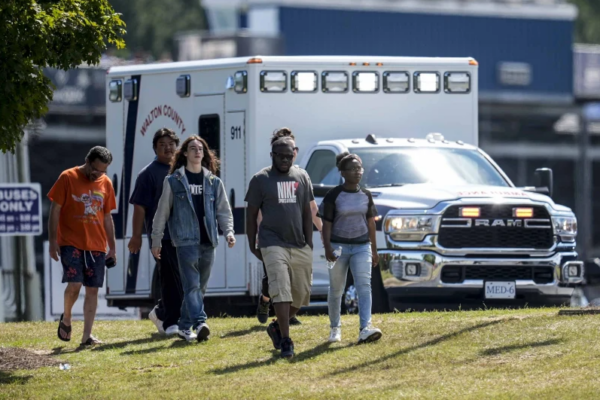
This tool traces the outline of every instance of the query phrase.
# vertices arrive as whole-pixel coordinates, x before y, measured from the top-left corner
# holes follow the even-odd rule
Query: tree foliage
[[[25,126],[31,121],[40,117],[46,113],[48,102],[52,100],[52,89],[50,80],[43,75],[43,67],[51,67],[66,70],[84,64],[97,64],[108,43],[122,49],[125,44],[122,38],[125,33],[124,23],[107,0],[0,0],[0,35],[3,39],[0,43],[0,150],[14,152],[16,146],[23,136]]]
[[[206,20],[200,0],[109,0],[115,9],[121,14],[128,27],[126,38],[128,52],[149,52],[155,58],[162,58],[167,52],[171,57],[174,52],[174,37],[177,32],[206,29]]]
[[[579,11],[575,29],[575,41],[578,43],[583,43],[600,44],[600,1],[596,0],[569,0],[569,2],[574,4],[578,7]]]

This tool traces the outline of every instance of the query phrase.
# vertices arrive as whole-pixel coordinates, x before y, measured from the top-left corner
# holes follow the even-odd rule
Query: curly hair
[[[195,140],[199,141],[203,147],[203,153],[202,166],[206,168],[214,174],[217,174],[220,166],[220,161],[215,152],[210,149],[206,141],[199,136],[193,135],[183,141],[182,145],[177,151],[171,162],[169,174],[173,174],[178,169],[187,164],[187,157],[183,154],[188,151],[188,147],[189,143]]]
[[[346,165],[353,160],[354,160],[358,161],[362,166],[362,161],[360,157],[356,154],[352,154],[346,151],[336,156],[336,165],[339,171],[343,171],[344,170]]]

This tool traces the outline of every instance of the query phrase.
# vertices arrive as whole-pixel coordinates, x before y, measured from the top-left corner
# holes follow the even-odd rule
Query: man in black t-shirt
[[[169,171],[169,165],[179,143],[179,139],[173,130],[161,127],[155,134],[153,140],[153,148],[157,158],[141,170],[136,180],[135,187],[129,202],[134,205],[133,224],[133,233],[128,245],[129,251],[133,254],[139,253],[142,243],[143,225],[150,240],[152,229],[152,223],[163,188],[163,182]],[[174,335],[178,333],[178,323],[183,296],[183,290],[180,277],[176,251],[171,242],[169,232],[167,228],[162,239],[161,260],[155,259],[158,270],[161,290],[161,298],[155,308],[150,312],[149,317],[156,326],[159,333]]]
[[[272,166],[259,171],[252,179],[245,199],[248,204],[246,219],[248,242],[252,253],[265,264],[269,282],[269,292],[278,319],[268,326],[267,331],[273,342],[274,347],[281,350],[281,357],[291,358],[294,354],[294,345],[289,335],[289,320],[301,307],[309,304],[312,279],[312,217],[310,204],[314,197],[310,181],[304,172],[293,166],[294,153],[293,142],[285,137],[273,143],[271,155],[273,162]],[[262,214],[258,245],[260,249],[256,247],[257,219],[259,209]]]

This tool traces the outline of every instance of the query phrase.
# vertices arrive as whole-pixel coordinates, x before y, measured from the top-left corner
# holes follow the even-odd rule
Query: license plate
[[[485,299],[514,299],[516,292],[516,286],[515,282],[506,282],[490,281],[486,281],[484,285],[485,291]]]

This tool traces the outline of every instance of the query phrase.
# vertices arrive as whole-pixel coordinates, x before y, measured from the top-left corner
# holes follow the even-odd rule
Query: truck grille
[[[443,216],[439,234],[439,244],[446,248],[458,249],[463,248],[522,248],[545,249],[551,248],[554,243],[554,236],[550,217],[545,207],[526,205],[479,205],[481,212],[481,217],[476,219],[460,218],[459,213],[460,206],[452,206],[447,209]],[[526,207],[535,209],[533,219],[546,221],[533,224],[533,227],[525,228],[525,219],[514,218],[511,211],[516,207]],[[476,220],[485,220],[489,222],[489,226],[476,226]],[[520,226],[508,226],[509,222],[519,220]],[[499,222],[499,226],[491,226],[495,222]],[[452,221],[448,219],[459,219],[459,221]],[[468,227],[464,226],[469,223]]]
[[[477,266],[473,265],[465,266],[447,265],[443,267],[441,274],[441,281],[444,283],[461,283],[467,280],[492,280],[507,281],[532,280],[538,284],[548,284],[554,281],[553,267],[525,266]]]

